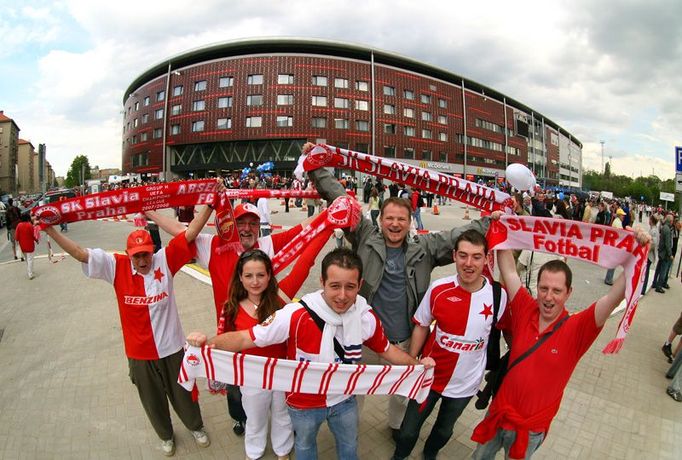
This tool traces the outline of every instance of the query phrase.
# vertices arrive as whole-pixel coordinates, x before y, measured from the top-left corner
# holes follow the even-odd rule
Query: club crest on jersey
[[[273,312],[272,314],[261,323],[259,324],[262,326],[267,326],[271,324],[274,320],[276,315],[276,312]]]
[[[187,356],[186,360],[188,364],[189,365],[193,367],[199,366],[201,363],[201,361],[199,357],[192,353]]]
[[[60,222],[61,218],[62,218],[61,214],[57,208],[53,206],[43,206],[34,213],[41,223],[49,225],[53,225]]]

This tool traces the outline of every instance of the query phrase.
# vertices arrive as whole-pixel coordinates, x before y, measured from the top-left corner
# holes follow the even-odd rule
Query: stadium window
[[[148,96],[144,98],[144,106],[149,106],[150,104],[150,97]]]
[[[165,90],[161,90],[156,93],[156,99],[157,101],[161,101],[165,100]]]
[[[349,83],[348,79],[342,78],[335,78],[334,81],[334,87],[336,88],[340,88],[345,89],[349,88]]]
[[[259,85],[263,84],[263,75],[261,74],[249,74],[247,78],[247,84],[254,85]]]
[[[437,89],[435,85],[431,84],[429,86],[430,91],[437,91]]]
[[[395,147],[393,146],[384,146],[383,150],[384,154],[384,157],[389,158],[395,158]]]
[[[364,120],[356,120],[356,130],[359,131],[369,131],[369,122]]]
[[[384,104],[383,112],[386,114],[395,114],[395,105],[389,104]]]
[[[405,89],[403,93],[404,94],[404,98],[408,100],[414,100],[415,97],[414,92],[415,91]]]
[[[171,127],[171,135],[176,135],[180,134],[181,130],[181,128],[179,124],[173,124]]]
[[[420,96],[420,101],[425,104],[429,104],[431,101],[431,97],[430,95],[422,94]]]
[[[422,111],[421,114],[421,120],[424,121],[432,121],[432,114],[429,112]]]
[[[261,106],[263,103],[263,96],[261,95],[247,95],[247,99],[246,104],[248,106]]]
[[[438,118],[438,123],[441,124],[447,125],[447,117],[443,115],[439,115]]]
[[[139,101],[137,101],[135,102],[135,106],[134,110],[137,111],[139,110]]]
[[[403,158],[406,159],[414,159],[414,149],[412,148],[404,148],[403,154]]]
[[[176,104],[171,107],[171,115],[173,116],[178,115],[181,113],[182,109],[182,105],[180,104]]]
[[[141,142],[144,142],[148,140],[148,133],[146,132],[144,132],[140,134],[140,138]]]
[[[312,96],[312,106],[317,106],[326,107],[327,105],[327,98],[324,96]]]
[[[422,160],[429,161],[431,161],[432,157],[432,154],[430,150],[423,150],[422,153]]]
[[[337,129],[348,129],[349,122],[348,119],[343,119],[335,118],[334,121],[334,127]]]
[[[193,100],[192,110],[195,111],[201,111],[205,110],[205,100],[195,100],[194,102]]]
[[[405,126],[404,129],[404,135],[410,137],[414,137],[415,135],[415,128],[411,126]]]
[[[438,135],[438,140],[443,142],[447,142],[448,138],[447,137],[447,133],[443,132],[440,132]]]
[[[447,101],[444,99],[439,98],[438,101],[438,106],[441,108],[447,108]]]
[[[173,88],[173,96],[181,96],[183,93],[183,87],[182,85],[178,85]]]
[[[294,97],[293,95],[289,94],[278,94],[277,97],[277,105],[293,105]]]
[[[368,111],[369,107],[368,102],[367,100],[356,100],[355,102],[355,106],[356,110],[367,111]]]
[[[216,128],[219,130],[223,130],[230,129],[231,127],[231,118],[218,118]]]
[[[426,139],[430,139],[432,138],[432,134],[431,130],[427,129],[422,129],[422,138]]]
[[[232,87],[234,83],[234,78],[231,76],[222,76],[220,77],[219,78],[219,87],[222,88],[228,87]]]
[[[364,91],[364,92],[368,91],[369,87],[368,82],[366,81],[361,81],[359,80],[355,82],[355,89],[359,91]]]
[[[365,153],[369,153],[369,144],[365,143],[357,143],[356,146],[356,151]]]
[[[395,96],[395,88],[392,86],[383,85],[383,94],[387,96]]]
[[[442,162],[447,163],[448,161],[447,153],[445,152],[439,152],[439,161]]]
[[[294,82],[294,75],[292,74],[278,74],[278,78],[277,83],[280,84],[293,84]]]
[[[155,119],[163,119],[164,113],[164,111],[162,107],[161,109],[157,109],[155,112]]]
[[[315,75],[313,76],[312,77],[312,85],[317,86],[322,86],[326,87],[327,85],[327,77],[325,76]]]
[[[192,131],[195,132],[199,132],[204,131],[204,120],[198,120],[192,122]]]
[[[156,140],[157,139],[162,137],[162,129],[160,128],[155,128],[153,132],[153,136]]]
[[[231,108],[232,106],[232,96],[228,96],[226,97],[219,97],[218,100],[218,108],[220,109],[227,108]]]
[[[394,124],[384,124],[384,133],[389,134],[395,134],[396,132],[396,125]]]
[[[138,125],[138,118],[135,118],[133,123],[133,127],[136,128]]]
[[[262,125],[262,117],[260,116],[253,116],[249,117],[246,117],[246,127],[253,128],[261,127]]]
[[[199,81],[195,81],[194,86],[194,91],[205,91],[207,87],[207,81],[205,80],[201,80]]]
[[[315,128],[326,128],[327,123],[327,119],[323,117],[313,117],[311,120],[311,126]]]
[[[142,123],[144,124],[148,122],[149,120],[149,115],[148,113],[144,113],[142,117]]]
[[[291,116],[277,116],[276,119],[276,126],[279,127],[289,127],[293,126],[293,117]]]
[[[343,98],[334,98],[334,107],[337,108],[347,109],[350,108],[350,104],[349,99]]]
[[[408,118],[414,118],[414,109],[405,107],[403,110],[403,116],[407,117]]]

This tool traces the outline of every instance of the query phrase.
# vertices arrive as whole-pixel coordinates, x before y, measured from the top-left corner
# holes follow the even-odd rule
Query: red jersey
[[[473,396],[478,390],[485,371],[487,346],[492,325],[494,312],[492,285],[487,281],[479,291],[471,293],[462,288],[459,284],[457,274],[437,280],[430,285],[413,317],[413,322],[421,326],[429,327],[435,319],[435,325],[424,346],[423,357],[431,356],[436,362],[432,390],[451,398],[461,398]],[[502,290],[498,318],[502,318],[507,302],[506,291]]]
[[[601,328],[596,325],[594,313],[595,303],[588,308],[573,315],[544,343],[529,356],[512,369],[506,377],[490,408],[491,413],[498,404],[511,404],[519,415],[528,419],[554,405],[551,418],[544,423],[528,427],[531,431],[546,432],[553,417],[558,411],[563,392],[577,363],[599,335]],[[531,296],[526,289],[520,288],[510,304],[511,317],[505,316],[500,323],[500,329],[511,325],[512,341],[510,363],[532,346],[541,336],[553,330],[555,325],[568,313],[565,309],[554,322],[539,334],[539,311],[536,299]],[[503,422],[502,428],[513,429],[515,427]]]
[[[287,346],[285,342],[264,347],[254,347],[240,351],[241,353],[266,357],[285,358],[287,354]],[[247,330],[258,324],[258,319],[253,317],[246,312],[244,308],[240,304],[234,323],[234,330]]]
[[[126,354],[129,358],[141,360],[154,360],[166,357],[180,350],[185,342],[185,336],[182,330],[176,304],[173,286],[173,277],[178,270],[193,257],[194,245],[187,244],[184,231],[171,240],[168,246],[153,254],[152,267],[148,274],[142,275],[135,270],[129,256],[120,254],[109,254],[100,249],[88,249],[88,262],[81,265],[86,276],[103,280],[113,284],[117,298]]]
[[[22,253],[31,253],[35,251],[35,244],[36,240],[33,225],[29,222],[24,221],[19,223],[16,227],[15,232],[15,239],[19,243]]]
[[[223,245],[223,241],[219,236],[201,233],[196,237],[197,258],[200,264],[209,269],[213,291],[216,314],[216,322],[218,322],[225,301],[227,301],[229,285],[240,254],[229,246]],[[303,230],[300,224],[289,230],[259,238],[254,247],[262,250],[271,258],[291,240]]]
[[[301,361],[308,361],[319,362],[320,344],[322,337],[322,332],[303,306],[298,303],[291,303],[279,310],[262,323],[251,328],[250,335],[256,346],[265,346],[278,343],[287,342],[287,359]],[[378,353],[384,353],[390,345],[384,333],[379,319],[370,308],[362,317],[362,340],[366,346]],[[349,395],[293,393],[287,393],[287,404],[295,408],[301,409],[330,407],[347,399]],[[343,347],[342,329],[338,328],[336,338]]]

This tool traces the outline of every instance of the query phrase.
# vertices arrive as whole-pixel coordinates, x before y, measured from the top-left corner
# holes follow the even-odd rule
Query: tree
[[[611,171],[610,162],[608,162],[605,164],[604,171],[604,176],[605,178],[609,178],[611,174]]]
[[[91,170],[87,156],[83,155],[77,155],[74,159],[67,173],[65,181],[65,186],[68,188],[72,188],[84,184],[86,180],[91,179]]]

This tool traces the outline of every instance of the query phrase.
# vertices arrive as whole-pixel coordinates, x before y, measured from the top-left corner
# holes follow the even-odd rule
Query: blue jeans
[[[394,454],[392,459],[399,460],[407,458],[411,453],[419,437],[420,429],[433,410],[437,402],[441,400],[439,411],[430,434],[424,445],[424,459],[435,459],[439,450],[445,446],[452,436],[454,424],[470,401],[472,397],[452,398],[443,396],[437,392],[431,390],[423,404],[419,404],[414,400],[410,400],[402,423]]]
[[[421,217],[421,208],[417,207],[414,211],[413,213],[413,217],[415,220],[415,225],[417,230],[423,230],[424,228],[423,223]]]
[[[497,452],[504,447],[505,455],[505,459],[509,459],[509,451],[516,437],[516,431],[498,429],[494,438],[484,444],[479,444],[472,455],[472,460],[493,460]],[[530,432],[529,437],[528,446],[526,451],[525,460],[530,459],[533,454],[540,446],[544,439],[544,433],[540,432]]]
[[[297,460],[318,460],[316,439],[321,424],[326,420],[330,430],[334,436],[336,444],[337,458],[343,460],[357,460],[358,430],[358,410],[356,400],[353,396],[331,407],[324,408],[298,409],[289,407],[289,413],[295,435],[295,442],[294,447]]]

